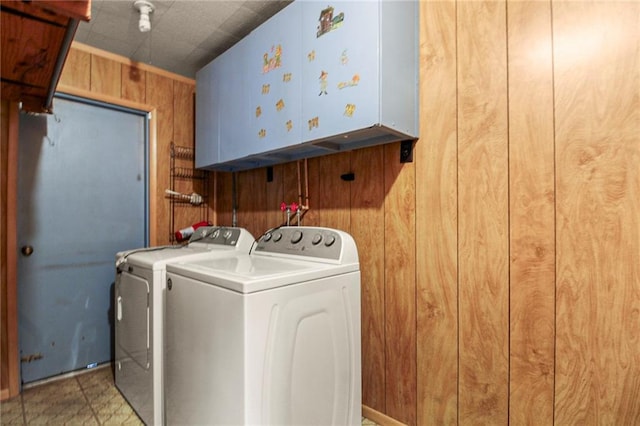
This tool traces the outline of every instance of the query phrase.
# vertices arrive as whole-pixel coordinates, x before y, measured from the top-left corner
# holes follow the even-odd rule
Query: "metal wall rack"
[[[194,223],[201,221],[209,221],[208,194],[208,182],[209,174],[207,171],[195,169],[194,165],[195,153],[193,148],[189,147],[176,145],[172,142],[170,146],[170,190],[186,194],[196,193],[202,196],[203,202],[199,205],[192,205],[189,200],[173,196],[169,196],[170,210],[169,233],[169,240],[172,244],[177,242],[175,236],[175,231],[182,228],[187,227]]]

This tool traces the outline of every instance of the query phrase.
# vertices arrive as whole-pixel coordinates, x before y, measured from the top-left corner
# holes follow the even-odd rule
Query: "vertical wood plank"
[[[175,145],[194,149],[194,85],[176,80],[173,84],[173,135],[172,140]],[[182,228],[206,219],[207,208],[200,206],[194,206],[188,203],[175,203],[175,213],[174,220],[177,227]],[[204,176],[198,173],[193,179],[186,178],[180,179],[175,179],[176,191],[186,194],[196,193],[202,195],[206,195],[205,180],[199,178]],[[177,158],[175,162],[176,166],[191,169],[195,166],[193,160]]]
[[[92,54],[91,57],[91,78],[90,91],[114,97],[120,97],[121,93],[121,64],[115,61]]]
[[[2,135],[4,148],[3,149],[6,160],[3,164],[3,190],[6,190],[3,200],[6,210],[1,219],[4,235],[3,248],[5,264],[3,268],[6,280],[1,297],[6,300],[6,310],[4,310],[2,319],[6,334],[3,343],[2,363],[6,369],[2,387],[3,396],[13,397],[19,394],[20,388],[18,318],[17,305],[17,237],[16,233],[17,219],[17,207],[18,151],[18,144],[19,110],[18,103],[2,101],[3,112]]]
[[[457,10],[458,114],[458,221],[459,236],[458,251],[459,273],[459,424],[506,424],[508,420],[508,284],[508,196],[506,38],[506,9],[504,1],[479,1],[475,2],[459,2]]]
[[[283,200],[283,190],[285,169],[284,165],[278,165],[273,167],[273,181],[266,184],[266,197],[265,201],[266,215],[266,228],[262,231],[278,226],[282,223],[282,214],[279,208],[280,204]],[[266,179],[266,170],[264,170],[264,175]],[[254,236],[258,238],[259,234]]]
[[[384,150],[382,146],[354,151],[351,156],[351,163],[355,178],[351,185],[350,217],[351,233],[355,240],[358,248],[361,274],[361,316],[362,366],[362,404],[381,412],[385,411],[385,356],[384,253],[384,175],[379,172],[384,169]]]
[[[69,51],[62,73],[60,77],[59,84],[72,86],[89,92],[91,84],[91,54],[72,47]]]
[[[149,196],[154,196],[159,201],[156,205],[156,226],[157,244],[168,244],[170,235],[169,231],[170,217],[169,200],[165,198],[164,190],[170,187],[170,145],[172,141],[173,133],[173,80],[147,71],[146,98],[149,104],[156,106],[156,146],[151,148],[156,152],[156,176],[152,176],[156,182],[156,193]]]
[[[338,229],[350,232],[350,217],[349,213],[350,193],[350,183],[341,179],[340,176],[350,171],[350,153],[346,152],[317,158],[314,162],[317,166],[317,173],[312,182],[317,185],[314,194],[317,194],[317,202],[315,202],[317,222],[316,225],[326,227]],[[296,203],[298,199],[296,195]]]
[[[321,177],[322,158],[313,158],[308,160],[309,178],[309,193],[310,198],[309,203],[312,208],[305,214],[302,224],[308,226],[321,226],[320,216],[321,212],[324,207],[324,201],[320,193],[321,185],[320,181]],[[288,173],[289,176],[285,178],[285,200],[297,200],[297,179],[296,181],[297,170],[293,162],[293,166]]]
[[[264,233],[267,229],[267,191],[266,172],[264,168],[252,170],[251,178],[253,191],[253,208],[256,213],[254,217],[253,227],[251,231],[252,235],[258,237]]]
[[[640,194],[640,2],[553,2],[557,200],[557,298],[556,389],[555,424],[640,424],[640,418]]]
[[[238,225],[247,229],[255,237],[260,236],[266,229],[266,219],[264,209],[266,201],[266,191],[265,174],[264,169],[253,169],[238,173]]]
[[[141,103],[146,103],[146,72],[137,67],[128,65],[122,64],[121,69],[121,79],[122,83],[121,94],[121,98]]]
[[[8,174],[9,130],[9,101],[2,98],[0,109],[0,128],[1,132],[0,137],[0,333],[1,337],[0,350],[0,390],[8,389],[9,366],[7,360],[9,359],[8,344],[8,326],[7,315],[8,311],[7,296],[8,291],[7,270],[7,217],[8,187],[7,182]]]
[[[233,173],[217,172],[215,180],[216,190],[215,189],[216,203],[216,212],[217,220],[216,225],[225,226],[232,226],[232,206],[233,202],[232,198],[233,178]]]
[[[420,17],[420,90],[421,96],[420,139],[416,144],[414,154],[416,161],[416,244],[418,256],[416,260],[417,284],[417,424],[457,424],[458,347],[457,276],[457,152],[456,101],[456,8],[455,1],[421,2]]]
[[[237,178],[237,214],[238,226],[246,229],[253,234],[254,222],[254,218],[255,214],[253,201],[254,197],[254,190],[252,187],[252,170],[247,171],[241,171],[236,174]]]
[[[510,374],[509,419],[511,424],[527,424],[535,419],[536,425],[553,425],[555,295],[554,153],[551,12],[550,2],[508,2],[509,142],[510,244],[510,284],[511,288],[510,311]]]
[[[195,85],[184,83],[177,80],[174,84],[174,89],[173,108],[174,112],[173,117],[174,122],[173,129],[174,133],[173,137],[176,144],[193,148],[195,143],[194,134],[194,121],[195,117],[194,113],[195,107]]]
[[[417,396],[416,381],[416,282],[415,267],[416,263],[415,208],[415,163],[399,163],[399,142],[384,146],[384,181],[386,198],[384,202],[385,280],[386,392],[386,414],[408,425],[416,425]]]

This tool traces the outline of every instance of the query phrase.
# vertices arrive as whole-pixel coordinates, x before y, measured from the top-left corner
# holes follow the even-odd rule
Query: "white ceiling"
[[[81,22],[76,33],[76,41],[194,79],[197,71],[245,36],[292,1],[288,0],[150,0],[156,9],[150,15],[151,31],[143,34],[138,30],[139,12],[133,5],[135,0],[92,0],[92,18],[90,22]]]

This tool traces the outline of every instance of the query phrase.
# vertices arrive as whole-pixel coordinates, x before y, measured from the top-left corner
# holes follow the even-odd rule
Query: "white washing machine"
[[[167,246],[146,248],[118,253],[116,257],[115,307],[115,382],[117,387],[146,425],[164,425],[163,390],[163,354],[164,294],[166,287],[166,263],[180,259],[198,259],[231,256],[237,253],[248,254],[255,239],[248,231],[241,228],[203,227],[195,231],[187,246]]]
[[[261,237],[251,254],[215,259],[178,261],[167,265],[165,352],[165,413],[168,425],[361,425],[361,364],[360,271],[356,244],[351,236],[339,230],[310,227],[285,227],[268,232]]]

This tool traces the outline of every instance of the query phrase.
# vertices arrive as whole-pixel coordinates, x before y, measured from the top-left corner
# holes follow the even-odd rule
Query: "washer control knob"
[[[292,236],[291,239],[291,243],[295,244],[301,241],[303,235],[301,231],[295,231]]]
[[[318,245],[322,240],[322,238],[323,238],[321,234],[315,234],[312,240],[312,244],[314,245]]]
[[[334,235],[329,235],[325,241],[325,246],[328,247],[329,247],[335,243],[336,239]]]
[[[275,242],[279,242],[282,238],[282,233],[278,232],[276,232],[273,237],[274,241]]]
[[[265,233],[263,237],[263,241],[266,242],[270,241],[272,237],[272,234],[270,233]]]
[[[217,229],[211,234],[211,238],[214,239],[218,238],[219,234],[220,234],[220,230],[218,229]]]
[[[223,235],[224,239],[229,239],[232,235],[232,231],[230,230],[226,230]]]

